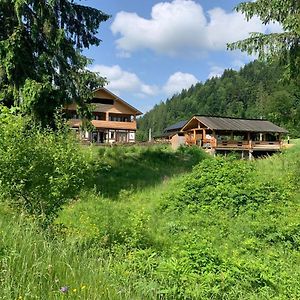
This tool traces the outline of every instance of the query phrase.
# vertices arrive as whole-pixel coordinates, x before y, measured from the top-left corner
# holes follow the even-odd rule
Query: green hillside
[[[300,299],[300,271],[299,198],[300,143],[271,157],[252,161],[238,160],[233,157],[211,157],[197,147],[183,147],[174,152],[167,145],[98,148],[79,145],[71,134],[63,128],[59,131],[35,129],[25,130],[29,126],[25,118],[15,115],[5,107],[0,112],[0,133],[2,140],[0,144],[0,299],[6,300],[111,299],[171,299]]]
[[[111,148],[99,151],[92,149],[94,168],[101,172],[100,176],[91,175],[93,186],[85,184],[73,203],[66,203],[54,224],[46,230],[39,227],[33,218],[10,208],[3,202],[0,211],[1,234],[0,239],[0,299],[10,300],[53,299],[123,299],[265,299],[300,299],[300,284],[299,188],[298,183],[300,164],[299,157],[300,143],[285,152],[263,160],[249,161],[239,161],[229,157],[207,157],[199,149],[189,148],[174,152],[165,147],[143,148]],[[137,165],[137,172],[133,173],[133,165]],[[111,182],[110,174],[116,181]],[[191,170],[193,164],[197,165]]]
[[[155,135],[161,133],[164,128],[178,121],[185,120],[196,114],[236,117],[251,118],[265,118],[289,130],[291,136],[300,136],[300,93],[299,88],[289,84],[285,84],[283,76],[283,72],[282,68],[275,64],[270,65],[259,61],[253,61],[239,71],[229,70],[225,70],[223,74],[220,78],[213,78],[208,80],[204,83],[199,83],[157,105],[137,121],[139,127],[138,136],[139,140],[147,140],[149,127]]]

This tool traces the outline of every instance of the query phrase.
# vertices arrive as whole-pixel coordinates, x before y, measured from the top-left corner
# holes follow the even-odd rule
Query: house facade
[[[91,132],[86,131],[84,132],[81,131],[82,120],[79,119],[77,112],[77,104],[71,104],[65,107],[65,111],[68,117],[71,128],[78,132],[84,140],[94,143],[99,144],[126,143],[130,143],[135,142],[135,137],[137,128],[136,117],[142,114],[141,112],[105,88],[100,88],[94,92],[94,96],[91,102],[93,108],[92,113],[93,117],[91,121],[94,128]]]

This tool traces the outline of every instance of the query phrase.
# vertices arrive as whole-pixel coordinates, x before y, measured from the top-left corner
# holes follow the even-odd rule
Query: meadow
[[[24,184],[14,184],[6,192],[1,189],[0,226],[0,299],[199,299],[300,299],[300,198],[298,182],[300,166],[300,143],[278,155],[253,161],[244,161],[231,157],[209,157],[197,148],[182,148],[175,152],[165,146],[142,147],[82,148],[71,139],[61,138],[48,132],[44,135],[38,134],[32,136],[39,161],[43,161],[43,153],[47,153],[48,159],[40,170],[33,157],[28,154],[29,164],[33,164],[41,179],[29,183],[23,178]],[[10,131],[0,147],[0,162],[6,162],[6,172],[10,174],[8,161],[17,165],[12,148],[2,146],[10,144]],[[52,186],[45,192],[37,188],[44,183],[43,176],[52,176]],[[27,166],[24,155],[28,152],[26,140],[21,145],[23,160],[19,167]],[[45,196],[48,201],[57,201],[50,207],[38,198]],[[26,190],[27,200],[15,200]],[[41,206],[27,206],[31,198]],[[48,215],[42,212],[53,207],[55,212]],[[58,160],[57,165],[50,166],[53,156]],[[0,185],[6,177],[3,170]],[[75,175],[80,170],[80,181]],[[65,164],[67,159],[72,168]],[[45,138],[48,146],[44,148]],[[49,215],[50,221],[44,222]]]

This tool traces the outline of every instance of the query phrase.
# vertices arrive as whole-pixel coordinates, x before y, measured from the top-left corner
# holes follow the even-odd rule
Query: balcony
[[[134,130],[137,128],[136,121],[124,122],[112,121],[94,120],[92,120],[92,124],[97,128],[115,129]]]
[[[244,150],[263,151],[277,151],[281,149],[282,145],[280,141],[217,141],[215,148],[218,150]]]
[[[96,120],[92,120],[91,122],[96,128],[107,129],[132,130],[136,130],[136,127],[137,129],[136,121],[124,122],[112,121]],[[80,127],[82,123],[80,119],[71,119],[67,122],[69,123],[71,127],[75,127],[78,128]]]
[[[282,143],[281,141],[254,141],[256,142],[252,142],[252,149],[257,151],[272,150],[276,151],[282,149],[283,144]]]
[[[251,148],[251,143],[250,145],[249,141],[232,141],[228,140],[230,141],[216,141],[216,143],[215,148],[219,150],[250,150]]]
[[[199,139],[196,139],[190,136],[186,136],[186,140],[185,141],[187,145],[201,145],[202,148],[212,148],[218,150],[243,150],[247,151],[251,150],[256,151],[278,151],[282,149],[282,142],[280,141],[236,141],[232,140],[224,141],[217,141],[214,139],[207,139],[203,140]]]

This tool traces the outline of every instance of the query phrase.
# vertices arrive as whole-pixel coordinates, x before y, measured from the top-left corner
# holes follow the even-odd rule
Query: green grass
[[[203,152],[196,148],[184,149],[180,149],[176,152],[172,151],[169,146],[158,146],[140,147],[136,146],[130,147],[96,148],[98,147],[93,148],[95,161],[101,161],[100,165],[94,167],[96,171],[90,184],[96,191],[109,198],[117,198],[120,192],[126,191],[130,193],[141,190],[145,188],[154,186],[169,178],[191,170],[191,168],[206,156]]]
[[[30,220],[11,211],[3,206],[0,211],[1,234],[0,245],[0,299],[235,299],[300,299],[300,293],[300,201],[298,184],[300,160],[300,144],[297,140],[295,146],[284,153],[252,162],[220,163],[214,173],[203,172],[204,165],[191,171],[192,166],[205,157],[193,149],[173,152],[165,148],[154,148],[148,149],[132,148],[92,149],[95,160],[95,174],[88,186],[73,203],[65,206],[51,231],[42,231]],[[258,204],[254,206],[246,202],[235,202],[224,205],[224,198],[219,200],[214,196],[216,191],[223,195],[230,193],[240,195],[234,187],[240,181],[247,188],[247,179],[251,185],[263,186],[273,183],[284,194],[280,200],[268,195],[264,196],[257,191],[255,195]],[[202,193],[204,187],[207,194],[205,206],[196,196]],[[188,202],[183,190],[200,203],[195,205]],[[195,178],[195,184],[185,191],[187,179]],[[67,285],[70,291],[64,294],[58,290]],[[201,190],[195,190],[200,181],[203,185]],[[180,208],[169,204],[181,202]],[[216,162],[210,158],[211,166]],[[234,205],[239,205],[238,211]]]

